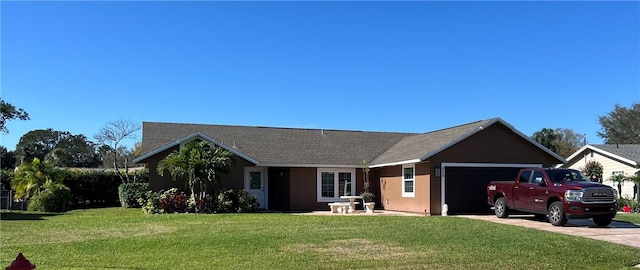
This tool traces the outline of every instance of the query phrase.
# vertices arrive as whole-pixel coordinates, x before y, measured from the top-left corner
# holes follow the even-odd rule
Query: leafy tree
[[[45,156],[56,147],[63,136],[68,133],[53,130],[50,128],[48,129],[42,129],[30,131],[25,134],[20,138],[16,148],[16,153],[21,163],[26,162],[31,162],[35,157],[41,160],[45,160]]]
[[[74,135],[65,131],[57,131],[50,128],[45,130],[35,130],[28,132],[20,138],[18,145],[16,147],[16,155],[20,158],[20,162],[30,162],[35,158],[49,162],[55,166],[64,167],[96,167],[99,163],[99,157],[96,152],[95,145],[91,142],[83,135]]]
[[[87,140],[87,138],[83,135],[78,135],[64,134],[54,149],[45,156],[45,160],[59,167],[76,167],[93,168],[98,166],[100,162],[99,156],[93,143]]]
[[[15,173],[11,184],[14,191],[16,192],[15,197],[16,199],[23,198],[27,199],[34,195],[36,195],[40,193],[45,184],[50,183],[58,184],[62,183],[62,177],[52,164],[45,162],[41,162],[39,158],[34,158],[32,162],[22,164]]]
[[[232,153],[222,148],[213,146],[207,142],[203,141],[193,141],[186,144],[179,152],[175,151],[167,156],[159,162],[157,170],[158,174],[164,175],[165,170],[169,172],[173,180],[182,179],[186,180],[187,185],[191,193],[191,198],[195,200],[195,192],[197,187],[204,198],[208,182],[219,183],[221,174],[226,174],[235,161],[235,155]]]
[[[16,119],[21,120],[30,120],[28,113],[21,108],[17,108],[13,105],[5,101],[0,98],[0,109],[1,113],[0,120],[0,133],[5,134],[9,132],[5,125],[8,120],[12,120]]]
[[[561,128],[552,129],[548,128],[544,128],[532,134],[532,139],[544,146],[553,152],[565,158],[569,156],[579,149],[580,147],[584,146],[584,135],[576,134],[573,130],[569,129]]]
[[[14,151],[8,151],[4,146],[0,146],[0,160],[1,166],[0,164],[1,169],[14,169],[17,161]]]
[[[554,130],[557,135],[556,142],[557,150],[557,154],[565,158],[570,156],[573,154],[583,146],[585,145],[585,136],[581,134],[576,134],[573,130],[564,128],[558,128]],[[601,177],[598,179],[602,179]]]
[[[603,167],[599,162],[595,161],[592,160],[587,163],[582,171],[585,175],[589,177],[592,181],[602,182],[603,172]]]
[[[599,121],[602,127],[601,131],[597,133],[599,137],[603,138],[606,144],[640,144],[640,103],[634,103],[629,108],[623,107],[618,104],[615,105],[614,110],[603,116],[599,116]]]
[[[130,182],[130,177],[126,168],[123,175],[118,168],[119,143],[126,139],[136,139],[135,133],[141,129],[140,125],[127,120],[118,120],[107,123],[107,125],[100,129],[98,133],[93,138],[101,145],[105,145],[110,147],[113,158],[113,166],[123,182]],[[125,167],[127,167],[128,160],[125,160]],[[102,148],[104,151],[106,148]],[[114,148],[117,151],[113,151]]]

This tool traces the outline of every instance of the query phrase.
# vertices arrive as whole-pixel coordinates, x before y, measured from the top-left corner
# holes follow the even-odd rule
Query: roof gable
[[[589,144],[584,146],[578,150],[573,154],[567,158],[568,163],[573,163],[577,159],[592,151],[598,152],[602,155],[626,164],[633,167],[640,168],[640,144]]]
[[[555,158],[560,162],[566,162],[566,160],[530,138],[522,133],[500,118],[494,118],[492,119],[484,120],[426,133],[406,137],[373,161],[371,167],[379,167],[417,162],[426,160],[435,155],[492,125],[498,123],[505,126],[518,135]]]

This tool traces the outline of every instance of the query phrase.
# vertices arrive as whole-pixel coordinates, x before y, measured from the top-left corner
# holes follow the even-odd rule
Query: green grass
[[[205,215],[183,214],[146,216],[138,209],[107,208],[103,209],[79,210],[60,215],[19,212],[3,212],[0,227],[0,267],[6,267],[20,251],[40,269],[317,269],[624,269],[640,263],[640,249],[605,242],[530,229],[456,217],[342,216],[314,216],[287,214],[235,214]]]
[[[640,224],[640,213],[618,213],[615,218],[615,220],[620,221],[624,221],[636,224]]]

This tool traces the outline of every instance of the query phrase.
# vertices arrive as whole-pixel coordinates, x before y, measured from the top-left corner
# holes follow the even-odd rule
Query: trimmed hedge
[[[109,207],[120,206],[118,188],[122,182],[117,173],[111,170],[83,170],[61,169],[64,177],[63,183],[70,189],[72,196],[72,208],[86,208]],[[148,178],[143,171],[138,171],[134,173],[140,182],[146,182]]]

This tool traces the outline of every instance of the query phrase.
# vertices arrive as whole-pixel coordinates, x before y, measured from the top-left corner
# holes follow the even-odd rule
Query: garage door
[[[525,167],[531,167],[526,165],[515,167],[507,165],[503,167],[495,166],[497,167],[477,167],[449,166],[445,167],[445,202],[448,206],[448,214],[475,214],[490,213],[490,206],[487,204],[486,191],[487,184],[491,181],[498,180],[514,180],[519,170]]]

